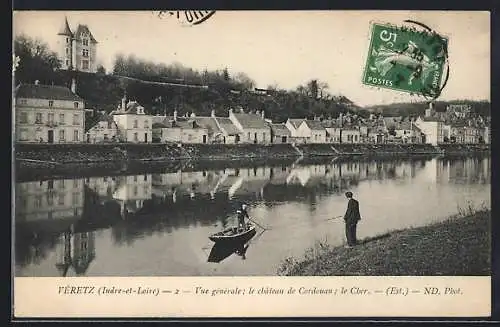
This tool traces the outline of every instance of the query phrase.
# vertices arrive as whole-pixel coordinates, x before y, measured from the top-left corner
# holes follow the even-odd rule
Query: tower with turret
[[[58,48],[57,50],[62,69],[67,70],[74,70],[93,73],[97,70],[96,58],[97,58],[97,42],[87,25],[78,24],[77,28],[73,32],[70,27],[66,16],[64,22],[58,33]]]

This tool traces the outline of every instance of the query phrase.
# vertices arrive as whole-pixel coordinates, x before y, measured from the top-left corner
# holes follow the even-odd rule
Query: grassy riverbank
[[[490,209],[483,209],[477,210],[470,208],[444,221],[428,226],[395,231],[360,241],[359,245],[353,248],[333,247],[325,243],[319,243],[306,251],[304,258],[298,260],[294,258],[287,258],[278,269],[278,275],[299,276],[341,276],[358,275],[362,276],[415,275],[489,275],[491,271],[491,261],[490,257],[491,213]]]

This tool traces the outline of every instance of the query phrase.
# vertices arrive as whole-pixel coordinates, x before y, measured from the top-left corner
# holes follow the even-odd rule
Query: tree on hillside
[[[235,80],[239,85],[242,90],[252,90],[255,86],[255,81],[251,79],[248,75],[242,72],[240,72],[235,75]]]
[[[26,83],[32,83],[36,80],[39,80],[43,84],[48,84],[57,83],[55,71],[61,67],[61,65],[55,52],[51,51],[46,43],[39,39],[34,39],[24,35],[20,35],[15,38],[14,43],[14,54],[20,58],[19,65],[16,70],[15,77],[16,84],[21,82]]]

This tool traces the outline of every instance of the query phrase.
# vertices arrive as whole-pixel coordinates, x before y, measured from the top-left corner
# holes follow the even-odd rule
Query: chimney
[[[177,110],[174,110],[173,115],[173,120],[176,121],[177,121],[177,113],[178,115]]]
[[[264,121],[265,119],[265,113],[263,109],[261,112],[261,117]]]
[[[215,118],[216,117],[215,112],[215,110],[211,110],[211,117]]]
[[[71,85],[71,89],[72,93],[76,94],[76,79],[74,78],[72,78]]]
[[[34,84],[37,85],[39,85],[39,80],[35,80]]]
[[[121,110],[124,111],[125,111],[126,107],[126,100],[127,98],[126,93],[126,89],[124,92],[124,96],[122,97],[121,104]]]

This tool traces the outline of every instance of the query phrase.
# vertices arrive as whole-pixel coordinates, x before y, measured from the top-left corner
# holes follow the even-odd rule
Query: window
[[[134,175],[133,177],[133,181],[136,182],[138,181],[138,179],[137,175]]]
[[[65,197],[64,193],[61,193],[59,196],[58,201],[58,205],[63,206],[65,203]]]
[[[42,122],[42,113],[36,113],[35,123],[37,124],[41,124]]]
[[[21,112],[20,115],[20,123],[28,123],[28,116],[26,112]]]
[[[262,135],[262,141],[265,141],[266,139],[266,135],[265,131]]]
[[[149,128],[149,124],[148,120],[145,120],[144,123],[144,128],[147,128],[145,129]]]
[[[65,50],[67,55],[70,53],[70,48],[68,47],[67,46]]]
[[[68,60],[66,60],[66,66],[70,67],[68,66],[70,66],[70,61]]]
[[[49,107],[53,107],[54,101],[53,100],[49,100]]]
[[[251,134],[252,133],[248,132],[248,140],[251,140]]]
[[[24,128],[20,130],[20,140],[24,141],[28,140],[28,130],[25,128]]]
[[[138,141],[138,133],[134,133],[134,141]]]
[[[60,184],[60,189],[65,189],[65,180],[61,179],[63,180],[60,180],[59,186]]]
[[[82,69],[89,69],[89,61],[87,60],[82,60]]]
[[[89,44],[88,40],[89,41],[88,39],[84,39],[83,38],[82,43],[84,46],[88,46]]]
[[[37,197],[36,195],[35,202],[35,206],[36,208],[40,208],[42,205],[42,198],[39,194]]]
[[[66,43],[70,43],[70,38],[67,37],[66,39]]]
[[[146,173],[144,176],[144,181],[147,181],[148,179],[148,177]]]
[[[78,205],[79,201],[79,193],[75,192],[72,195],[72,205]]]
[[[59,123],[62,125],[66,124],[65,123],[65,115],[63,114],[59,114]]]
[[[104,134],[103,138],[104,138],[105,141],[108,141],[109,139],[108,134]]]
[[[49,113],[48,116],[48,123],[54,123],[54,113]]]
[[[137,196],[138,194],[138,186],[134,186],[133,190],[134,196]]]
[[[107,122],[108,129],[111,129],[112,127],[112,122],[110,121]]]
[[[134,120],[133,127],[134,128],[138,128],[138,120]]]
[[[74,130],[73,139],[75,141],[79,141],[79,132],[78,130]]]
[[[87,49],[83,49],[82,52],[82,56],[84,57],[88,57],[89,55],[89,51]]]
[[[25,99],[21,99],[19,102],[19,104],[24,105],[28,104],[27,103],[27,100]]]
[[[79,108],[79,103],[78,102],[74,102],[74,108],[77,109]]]
[[[66,130],[63,129],[59,130],[59,139],[60,141],[64,141],[65,139],[65,131]]]
[[[80,123],[79,115],[78,114],[74,114],[73,117],[73,125],[79,125]]]

